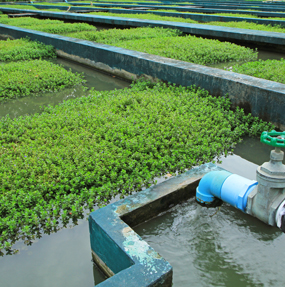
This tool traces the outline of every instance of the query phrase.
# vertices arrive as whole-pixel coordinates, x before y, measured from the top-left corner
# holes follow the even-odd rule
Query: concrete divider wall
[[[110,269],[112,277],[98,285],[109,287],[113,286],[120,287],[130,286],[135,287],[156,287],[161,286],[168,287],[172,287],[172,266],[164,259],[134,232],[132,227],[152,218],[167,210],[172,206],[180,203],[190,198],[195,196],[196,189],[201,178],[208,172],[222,169],[210,163],[190,170],[183,174],[173,177],[168,180],[102,208],[95,211],[90,214],[89,221],[90,239],[93,259],[100,268],[106,273],[106,269]],[[129,260],[125,266],[125,257],[132,261],[131,265]],[[111,270],[115,267],[116,271]]]
[[[26,29],[0,24],[0,34],[10,35],[15,38],[19,38],[28,37],[32,40],[37,40],[43,43],[52,45],[57,49],[64,51],[65,53],[77,56],[81,58],[88,59],[96,63],[100,62],[114,69],[122,69],[134,74],[139,75],[146,74],[173,83],[184,86],[189,86],[194,84],[209,91],[213,96],[224,96],[228,94],[234,106],[238,105],[246,108],[247,111],[251,111],[253,115],[272,122],[281,129],[285,130],[285,115],[284,111],[285,103],[285,85],[278,83],[218,69],[175,60],[153,55],[92,42]]]

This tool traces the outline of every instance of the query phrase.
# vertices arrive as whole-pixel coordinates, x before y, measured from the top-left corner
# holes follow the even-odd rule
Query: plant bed
[[[143,28],[120,29],[113,29],[97,31],[86,31],[82,32],[70,33],[66,34],[66,36],[76,38],[102,43],[110,45],[115,45],[121,42],[139,40],[145,39],[160,38],[176,36],[182,36],[183,33],[181,31],[173,29],[166,29],[158,27],[153,28],[147,27],[141,27]]]
[[[269,80],[285,84],[285,59],[280,59],[282,60],[260,60],[258,61],[245,63],[241,65],[234,65],[232,68],[228,69],[234,72],[240,73],[248,75],[255,77]]]
[[[134,191],[138,191],[154,182],[155,177],[169,173],[182,172],[192,167],[212,160],[216,157],[231,150],[244,134],[254,135],[273,126],[243,113],[242,109],[231,111],[229,98],[213,98],[205,91],[200,89],[169,86],[159,83],[155,85],[138,83],[128,89],[105,92],[93,92],[87,97],[69,101],[54,107],[48,107],[40,114],[12,119],[8,117],[0,119],[0,170],[2,182],[0,196],[0,249],[9,251],[16,240],[24,239],[28,244],[43,232],[57,231],[62,225],[66,226],[70,219],[76,221],[83,213],[85,208],[92,210],[95,204],[106,204],[110,198],[118,194],[124,196]]]
[[[7,39],[6,41],[0,41],[0,62],[26,60],[44,58],[55,58],[56,56],[55,49],[50,45],[45,45],[41,43],[35,41],[31,41],[27,39],[21,39],[11,40]]]
[[[45,92],[48,91],[57,91],[79,84],[83,83],[83,76],[78,74],[74,74],[70,71],[66,71],[63,67],[44,60],[34,60],[30,61],[26,61],[13,63],[0,64],[0,101],[6,100],[11,98],[27,96],[32,94]]]
[[[10,5],[5,5],[4,8],[9,8],[20,9],[35,10],[43,10],[41,9],[40,9],[31,5],[22,5],[12,4]],[[58,9],[54,9],[50,8],[52,9],[47,9],[48,11],[59,12],[63,12],[63,10]],[[56,5],[52,5],[55,6],[56,8]]]
[[[127,14],[122,14],[102,12],[91,12],[93,13],[89,13],[89,15],[94,15],[111,16],[129,18],[143,19],[154,20],[164,21],[179,22],[187,23],[200,24],[209,25],[220,26],[237,28],[246,29],[257,30],[275,32],[283,33],[285,32],[285,28],[280,27],[277,25],[275,26],[259,24],[251,23],[245,21],[243,22],[213,22],[201,23],[197,21],[190,19],[186,19],[179,17],[160,16],[152,14],[131,14],[133,15]]]
[[[10,18],[9,19],[7,15],[0,15],[0,23],[3,24],[35,30],[50,33],[58,34],[62,34],[81,31],[85,31],[96,30],[96,27],[93,26],[86,23],[65,23],[64,21],[58,20],[49,20],[51,19],[43,20],[29,17],[23,18]]]
[[[250,49],[227,42],[222,42],[215,40],[204,39],[189,35],[184,37],[179,37],[181,32],[174,30],[158,28],[133,28],[121,30],[116,29],[92,32],[86,32],[67,34],[69,36],[86,40],[96,41],[100,43],[109,44],[124,48],[148,53],[183,61],[192,62],[198,64],[213,64],[223,62],[257,60],[257,52]]]

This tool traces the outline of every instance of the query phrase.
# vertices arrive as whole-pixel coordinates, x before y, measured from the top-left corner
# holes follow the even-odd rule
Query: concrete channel
[[[108,25],[122,27],[160,27],[174,29],[178,29],[185,33],[199,36],[234,42],[246,44],[252,44],[258,47],[262,46],[267,49],[273,49],[276,51],[285,51],[285,33],[270,32],[264,31],[234,28],[217,26],[202,24],[193,24],[177,22],[150,20],[144,20],[140,19],[95,15],[89,15],[74,13],[65,13],[22,9],[4,8],[0,7],[0,11],[7,13],[32,13],[36,16],[52,19],[58,19],[68,21],[86,22],[87,23]]]
[[[5,35],[9,35],[15,38],[21,38],[28,37],[32,40],[36,40],[49,45],[53,45],[61,56],[93,67],[99,70],[131,80],[146,74],[148,78],[157,78],[169,82],[184,86],[196,85],[209,91],[209,93],[215,96],[224,96],[228,95],[232,102],[233,106],[239,106],[244,107],[247,112],[251,112],[253,115],[272,122],[279,128],[285,130],[285,115],[284,111],[285,101],[285,85],[283,84],[223,70],[185,62],[140,52],[78,39],[21,28],[0,24],[0,34]]]
[[[78,7],[77,5],[73,8],[71,5],[71,9],[80,10],[98,10],[101,8],[103,10],[116,13],[118,10],[122,10],[126,13],[139,13],[142,11],[136,9],[140,7],[143,8],[149,8],[148,13],[156,12],[152,9],[170,10],[174,10],[182,12],[201,13],[215,14],[216,13],[227,13],[236,14],[234,13],[249,15],[254,15],[260,17],[278,17],[283,18],[285,13],[280,12],[260,11],[241,10],[229,9],[200,8],[183,7],[175,6],[177,7],[167,6],[141,5],[119,4],[106,4],[96,3],[96,8],[88,7]],[[40,9],[54,9],[54,8],[66,10],[68,6],[41,5],[26,3],[16,3],[25,6],[34,6]],[[174,13],[177,15],[175,12],[166,12],[169,13]],[[1,4],[3,7],[7,4]],[[81,6],[85,6],[82,2]],[[112,9],[113,6],[117,9]],[[91,5],[89,4],[84,3],[89,6]],[[120,8],[127,8],[125,9],[118,9]],[[62,6],[64,8],[58,8]],[[130,10],[134,8],[136,10]],[[156,11],[157,13],[161,11]],[[124,12],[117,12],[122,13]]]
[[[191,14],[175,12],[166,12],[151,10],[142,10],[120,9],[104,8],[96,7],[98,8],[87,7],[83,7],[71,6],[68,12],[77,11],[75,12],[86,11],[98,11],[121,14],[149,14],[149,13],[160,16],[173,17],[179,17],[185,19],[190,19],[201,22],[210,22],[214,21],[227,22],[240,22],[245,21],[251,23],[261,24],[268,25],[278,25],[285,28],[285,20],[263,19],[259,18],[254,18],[246,17],[246,13],[245,17],[223,16],[216,15],[198,14]],[[51,9],[55,7],[50,5],[38,5],[34,4],[30,6],[32,6],[42,10],[47,9]],[[56,6],[57,9],[66,11],[68,7],[66,6]],[[285,15],[280,16],[279,13],[276,17],[283,17],[285,19]],[[272,13],[274,14],[272,17],[276,14]],[[5,10],[2,11],[5,12]]]

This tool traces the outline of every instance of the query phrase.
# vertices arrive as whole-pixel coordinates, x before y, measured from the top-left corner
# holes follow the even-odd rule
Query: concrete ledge
[[[208,172],[214,170],[219,170],[221,169],[213,164],[209,163],[193,169],[181,175],[172,178],[162,183],[128,197],[91,213],[89,219],[90,239],[92,252],[94,261],[104,270],[109,269],[114,275],[97,286],[135,287],[154,286],[172,286],[172,266],[166,261],[135,233],[129,225],[134,226],[139,224],[157,215],[182,201],[194,196],[196,189],[201,178]]]
[[[36,40],[49,45],[53,45],[56,49],[61,50],[68,54],[92,61],[95,63],[102,63],[110,67],[110,73],[114,69],[126,71],[137,76],[146,75],[183,86],[189,86],[194,84],[209,91],[209,93],[215,96],[224,96],[228,94],[232,102],[233,106],[241,106],[254,115],[272,122],[279,128],[285,130],[285,115],[284,111],[285,101],[285,85],[275,82],[256,78],[249,76],[185,62],[125,49],[78,39],[21,28],[0,24],[0,34],[9,35],[15,38],[19,38],[28,37],[32,40]]]

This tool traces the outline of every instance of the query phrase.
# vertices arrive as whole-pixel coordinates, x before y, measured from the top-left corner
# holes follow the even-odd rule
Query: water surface
[[[273,227],[267,225],[257,219],[238,210],[225,203],[220,208],[210,208],[202,207],[196,203],[194,197],[169,211],[146,223],[142,224],[134,229],[145,240],[173,266],[174,272],[174,287],[191,286],[229,286],[233,287],[276,286],[284,286],[285,280],[283,275],[285,262],[284,252],[285,248],[285,234]],[[260,143],[257,139],[246,138],[243,143],[238,145],[233,156],[228,156],[220,166],[228,170],[251,179],[255,179],[255,173],[257,165],[269,160],[270,147]]]

